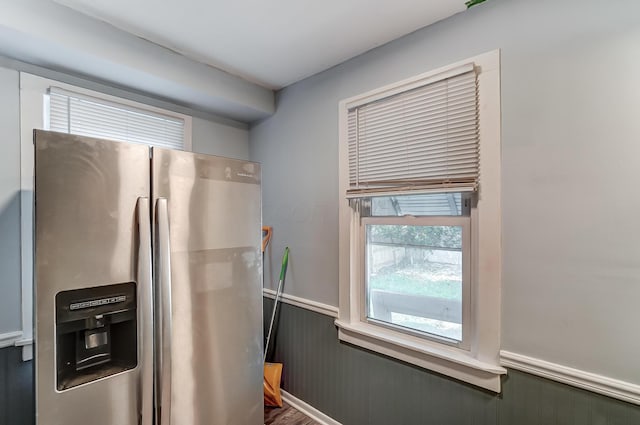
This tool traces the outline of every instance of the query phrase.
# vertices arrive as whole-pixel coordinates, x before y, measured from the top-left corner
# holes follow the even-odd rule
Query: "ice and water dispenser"
[[[56,355],[57,389],[61,391],[136,367],[137,363],[137,335],[136,286],[134,282],[125,283],[59,292],[56,296]]]

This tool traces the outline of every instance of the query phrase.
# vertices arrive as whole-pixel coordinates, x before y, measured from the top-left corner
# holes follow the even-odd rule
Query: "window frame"
[[[33,129],[48,129],[48,118],[46,114],[49,88],[54,87],[103,101],[184,120],[184,151],[192,151],[192,117],[187,115],[142,103],[38,76],[24,72],[20,72],[20,147],[21,193],[20,197],[21,243],[21,291],[22,331],[20,337],[13,344],[22,347],[22,361],[32,360],[33,354],[32,346],[33,342],[33,225],[32,220],[33,214],[34,164]]]
[[[339,316],[335,322],[340,340],[428,369],[498,393],[501,389],[501,376],[507,372],[499,363],[501,295],[501,252],[500,165],[501,161],[500,120],[500,51],[495,50],[341,101],[339,106]],[[350,207],[345,195],[349,186],[349,173],[347,135],[347,115],[349,108],[444,78],[454,70],[469,63],[473,64],[477,72],[479,101],[480,178],[476,204],[472,206],[470,216],[471,259],[469,308],[470,314],[468,348],[452,346],[448,344],[368,323],[363,319],[364,277],[363,259],[364,251],[362,218],[358,211]]]

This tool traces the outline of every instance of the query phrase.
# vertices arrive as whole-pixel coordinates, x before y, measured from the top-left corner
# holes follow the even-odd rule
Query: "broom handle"
[[[263,362],[265,362],[269,346],[274,322],[277,308],[282,292],[283,285],[287,269],[289,249],[290,248],[286,247],[283,256],[280,277],[275,299],[270,322],[264,355]]]

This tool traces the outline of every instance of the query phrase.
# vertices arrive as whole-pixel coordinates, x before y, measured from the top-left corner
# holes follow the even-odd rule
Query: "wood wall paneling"
[[[273,361],[284,363],[282,387],[288,392],[345,425],[544,425],[640,425],[640,407],[601,395],[511,369],[503,382],[503,392],[498,395],[387,357],[338,341],[333,318],[298,307],[282,303],[274,335]],[[273,300],[265,298],[264,313],[270,315]]]
[[[33,361],[22,362],[22,347],[9,347],[0,349],[0,425],[34,425],[35,419]]]

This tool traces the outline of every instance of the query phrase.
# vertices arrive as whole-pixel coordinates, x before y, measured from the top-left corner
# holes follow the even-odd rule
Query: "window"
[[[178,116],[173,116],[137,107],[65,90],[53,86],[48,89],[49,108],[45,110],[45,127],[50,130],[92,137],[103,138],[119,141],[141,143],[160,147],[183,150],[185,143],[185,118]]]
[[[366,303],[364,307],[364,317],[369,322],[458,347],[469,348],[470,278],[470,211],[471,197],[460,193],[413,195],[365,198],[360,201],[364,204],[360,211],[364,239],[363,243],[364,285]]]
[[[340,339],[453,377],[495,391],[500,392],[500,375],[507,372],[498,363],[500,332],[500,145],[499,52],[495,51],[358,96],[342,101],[340,105],[340,251],[340,315],[336,322]]]
[[[44,129],[129,142],[142,143],[167,148],[191,150],[191,117],[152,106],[24,73],[20,73],[21,167],[21,254],[22,286],[22,331],[20,339],[14,343],[19,346],[23,346],[23,360],[29,360],[32,356],[32,338],[33,320],[32,313],[33,291],[33,272],[32,267],[33,257],[32,230],[33,198],[33,129]]]

